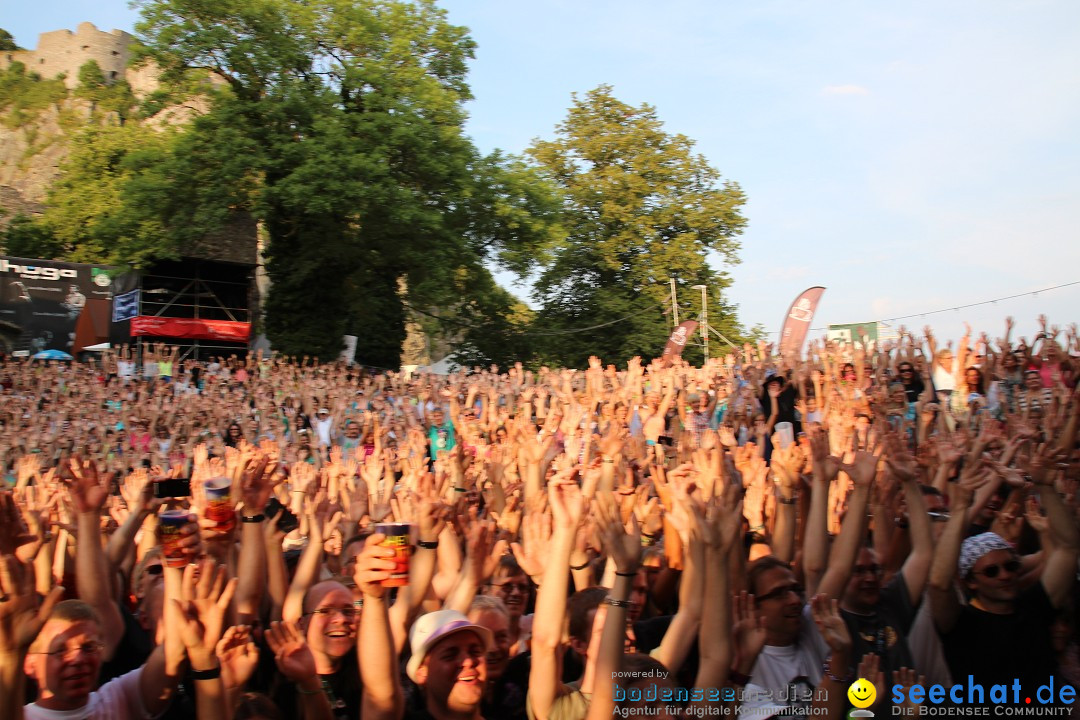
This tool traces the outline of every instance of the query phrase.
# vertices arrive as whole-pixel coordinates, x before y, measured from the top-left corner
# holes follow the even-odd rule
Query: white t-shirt
[[[330,417],[325,420],[315,419],[312,423],[315,429],[318,439],[320,445],[328,446],[332,444],[331,440],[332,432],[333,418]]]
[[[135,362],[121,360],[117,362],[117,375],[122,378],[129,378],[134,376],[135,370]]]
[[[150,716],[143,707],[139,685],[142,669],[141,667],[118,678],[112,680],[91,695],[86,706],[77,710],[65,711],[50,710],[30,703],[24,707],[25,720],[149,720]]]
[[[956,380],[953,370],[947,370],[943,368],[935,362],[933,367],[932,378],[934,386],[937,391],[951,391],[956,389]]]
[[[788,646],[765,646],[756,661],[751,674],[751,680],[746,686],[741,713],[748,717],[766,718],[775,715],[783,717],[788,709],[809,707],[815,689],[820,685],[823,675],[823,663],[829,652],[814,623],[808,603],[803,609],[802,630],[795,644]]]

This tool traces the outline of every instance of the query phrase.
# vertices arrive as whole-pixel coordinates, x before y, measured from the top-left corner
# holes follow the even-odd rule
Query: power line
[[[573,334],[590,331],[610,326],[645,314],[666,307],[666,302],[607,322],[586,327],[547,331],[531,330],[518,333],[523,336],[553,336]],[[478,325],[451,318],[443,317],[413,306],[408,303],[403,303],[404,307],[442,322],[451,324],[470,329],[482,329],[492,327],[492,323]]]
[[[1079,280],[1032,291],[1024,292],[992,299],[939,309],[905,315],[873,320],[868,322],[892,322],[948,312],[996,303],[1002,301],[1024,297],[1030,295],[1034,295],[1080,284]],[[812,328],[811,331],[827,331],[829,326]],[[773,331],[769,334],[775,334],[779,331]]]

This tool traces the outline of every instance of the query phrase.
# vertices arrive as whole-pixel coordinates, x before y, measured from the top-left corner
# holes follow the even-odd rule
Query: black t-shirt
[[[99,677],[99,682],[102,686],[109,681],[125,674],[142,666],[156,647],[146,630],[141,627],[132,613],[121,604],[120,611],[124,626],[124,633],[112,658],[108,661],[103,663]]]
[[[330,703],[333,717],[337,720],[354,720],[360,717],[362,700],[362,687],[355,653],[350,653],[343,659],[341,668],[336,673],[319,676],[323,690]],[[276,678],[276,687],[272,695],[274,702],[284,713],[286,717],[294,717],[299,707],[296,686],[278,674]],[[270,653],[268,649],[261,654],[260,662],[263,662],[262,657]]]
[[[908,403],[909,402],[917,402],[921,394],[924,392],[925,388],[921,378],[917,376],[913,376],[910,384],[905,384],[904,388]]]
[[[954,683],[966,683],[969,675],[973,677],[973,682],[982,685],[985,691],[984,704],[990,704],[989,692],[992,685],[1005,684],[1011,689],[1014,679],[1019,679],[1023,693],[1033,697],[1038,687],[1049,682],[1050,678],[1057,675],[1057,666],[1050,636],[1050,627],[1057,614],[1040,582],[1018,596],[1013,614],[1003,615],[986,612],[969,604],[964,606],[954,627],[942,636],[945,655]]]
[[[864,615],[841,609],[841,613],[853,642],[851,654],[852,662],[848,675],[854,677],[858,664],[866,653],[876,653],[881,659],[881,670],[886,673],[886,682],[891,681],[891,674],[902,667],[914,668],[914,662],[906,639],[915,618],[917,608],[911,604],[909,590],[901,572],[897,572],[889,583],[881,590],[878,604],[872,614]]]

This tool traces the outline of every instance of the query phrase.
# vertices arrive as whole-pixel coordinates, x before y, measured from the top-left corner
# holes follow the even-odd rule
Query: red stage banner
[[[244,322],[200,319],[142,316],[131,319],[131,336],[146,336],[169,337],[204,340],[215,340],[239,342],[247,342],[250,335],[251,323]]]
[[[791,353],[800,354],[812,320],[821,297],[826,288],[817,286],[806,290],[792,303],[786,316],[779,340],[779,354],[784,357]]]

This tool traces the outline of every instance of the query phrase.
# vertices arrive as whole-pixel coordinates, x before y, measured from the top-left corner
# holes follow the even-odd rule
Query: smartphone
[[[185,498],[191,496],[191,483],[190,478],[178,478],[176,479],[167,479],[154,482],[154,494],[155,498],[163,499],[174,498]]]
[[[298,528],[299,524],[298,517],[291,511],[283,506],[277,498],[271,498],[267,503],[264,509],[264,513],[267,518],[272,520],[276,518],[276,524],[278,529],[287,534]]]
[[[673,438],[670,436],[660,436],[658,439],[658,443],[662,445],[669,446],[673,446]]]

